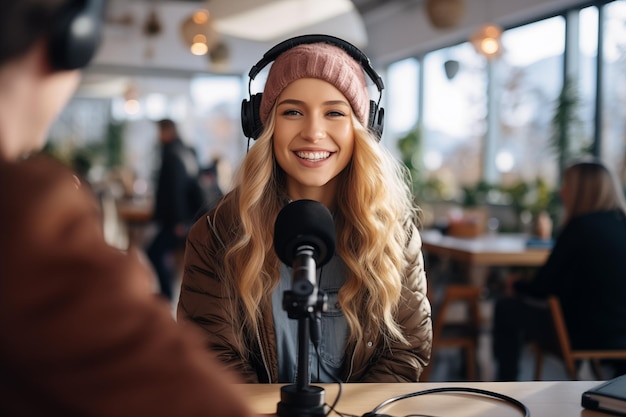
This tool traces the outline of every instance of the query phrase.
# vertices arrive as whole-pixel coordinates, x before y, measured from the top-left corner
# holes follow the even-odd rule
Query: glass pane
[[[476,54],[471,44],[467,43],[435,51],[426,55],[424,61],[424,104],[423,159],[427,179],[438,184],[441,199],[459,198],[462,186],[476,183],[481,178],[481,143],[485,130],[486,104],[486,87],[484,65],[484,60]]]
[[[384,90],[385,100],[385,136],[390,137],[396,137],[401,134],[414,128],[417,122],[418,108],[418,87],[419,65],[417,59],[409,58],[392,64],[388,67],[386,77],[386,93]],[[378,96],[372,96],[374,100]]]
[[[220,158],[222,169],[220,178],[222,189],[226,191],[230,189],[232,180],[230,176],[246,153],[246,141],[243,136],[241,125],[241,101],[243,96],[242,81],[240,77],[232,76],[201,76],[192,80],[190,90],[193,106],[193,111],[191,115],[193,130],[192,134],[195,146],[202,165],[208,166],[214,158]]]
[[[603,99],[602,142],[601,147],[603,159],[620,175],[622,182],[626,183],[625,155],[626,151],[626,83],[624,76],[626,72],[626,1],[616,1],[605,5],[605,24],[603,59],[604,66],[603,81]]]
[[[557,153],[551,145],[552,131],[552,120],[560,91],[563,83],[563,57],[565,42],[565,20],[560,16],[505,31],[502,38],[505,53],[497,63],[499,102],[499,127],[500,139],[496,146],[496,168],[500,171],[502,185],[512,185],[522,181],[526,182],[541,179],[554,186],[558,177]]]
[[[592,145],[594,134],[596,91],[597,58],[598,26],[598,9],[595,7],[588,7],[580,11],[579,18],[579,86],[578,90],[580,102],[580,106],[578,114],[580,118],[580,123],[583,133],[581,147],[585,147],[589,148]]]

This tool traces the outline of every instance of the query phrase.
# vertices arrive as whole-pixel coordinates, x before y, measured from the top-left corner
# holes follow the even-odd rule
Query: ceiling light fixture
[[[488,59],[494,59],[498,57],[502,54],[503,50],[501,39],[502,33],[502,29],[498,26],[492,23],[490,23],[482,26],[471,36],[470,41],[478,53],[484,56]]]
[[[436,28],[441,29],[447,29],[457,26],[465,14],[465,7],[464,0],[426,0],[425,7],[430,23]]]
[[[163,25],[156,6],[154,4],[149,12],[147,17],[143,24],[142,29],[143,35],[146,37],[147,41],[146,49],[144,53],[144,57],[148,59],[152,59],[154,55],[154,39],[162,34],[163,30]]]
[[[223,70],[227,68],[229,61],[230,52],[228,47],[224,42],[219,42],[209,53],[209,59],[215,68]]]
[[[124,100],[124,109],[127,115],[134,115],[138,114],[141,109],[141,104],[139,100],[139,96],[137,88],[131,81],[127,86],[123,94]]]
[[[213,26],[211,17],[209,11],[205,9],[198,9],[181,23],[181,34],[185,42],[193,55],[205,55],[217,45],[219,41],[219,37]]]

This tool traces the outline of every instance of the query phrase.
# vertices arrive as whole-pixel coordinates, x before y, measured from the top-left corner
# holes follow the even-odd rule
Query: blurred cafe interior
[[[323,33],[342,37],[365,51],[385,82],[382,101],[386,117],[382,143],[404,161],[411,171],[415,193],[423,215],[424,251],[433,304],[438,293],[435,287],[463,281],[481,286],[476,379],[492,379],[488,345],[490,299],[512,267],[531,270],[546,260],[551,234],[529,249],[538,217],[548,215],[557,229],[561,213],[558,192],[561,170],[570,159],[587,153],[600,158],[626,182],[626,0],[209,0],[108,0],[103,43],[92,65],[85,71],[80,88],[52,128],[47,151],[80,169],[102,199],[106,239],[120,248],[143,243],[150,232],[150,218],[159,153],[155,121],[169,117],[178,123],[183,140],[195,148],[202,167],[217,163],[218,183],[224,193],[249,145],[240,128],[241,100],[262,89],[263,75],[249,85],[248,71],[273,44],[298,34]],[[455,350],[436,354],[430,380],[464,379],[468,366]],[[559,378],[559,364],[555,364],[553,378]]]

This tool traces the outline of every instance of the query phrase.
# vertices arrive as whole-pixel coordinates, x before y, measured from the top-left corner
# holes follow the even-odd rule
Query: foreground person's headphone
[[[101,41],[104,22],[104,0],[71,0],[65,5],[60,17],[55,22],[50,35],[48,52],[51,65],[58,70],[70,70],[85,67],[93,57],[99,46]]]
[[[278,44],[265,53],[260,61],[253,66],[249,73],[249,83],[248,88],[250,99],[242,101],[241,116],[242,128],[245,136],[256,140],[264,129],[260,117],[260,108],[262,93],[250,94],[252,80],[257,76],[260,71],[284,52],[299,45],[324,42],[339,47],[360,64],[364,71],[375,84],[379,92],[378,103],[370,99],[370,105],[368,121],[368,128],[379,140],[382,136],[384,121],[384,108],[378,108],[384,87],[382,79],[373,68],[368,57],[357,47],[339,38],[327,35],[303,35],[286,40]]]

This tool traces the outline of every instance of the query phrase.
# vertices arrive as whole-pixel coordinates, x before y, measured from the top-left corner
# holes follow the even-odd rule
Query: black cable
[[[329,409],[325,416],[328,417],[332,411],[334,411],[341,416],[342,414],[335,409],[342,395],[343,389],[343,385],[342,380],[335,376],[333,372],[329,371],[322,359],[319,350],[319,341],[312,337],[313,344],[315,351],[317,359],[318,369],[318,381],[320,378],[320,374],[319,369],[320,365],[324,372],[331,376],[331,377],[338,385],[338,392],[332,405],[329,405]],[[311,317],[310,320],[315,320],[315,317]]]
[[[530,410],[521,402],[509,396],[491,391],[474,388],[464,387],[444,387],[440,388],[434,388],[393,397],[384,401],[377,406],[370,412],[364,414],[363,417],[375,417],[382,408],[392,403],[408,398],[435,393],[449,393],[460,392],[465,393],[478,394],[502,400],[513,405],[523,413],[525,417],[530,417]]]
[[[402,417],[438,417],[438,416],[423,414],[409,414]]]

